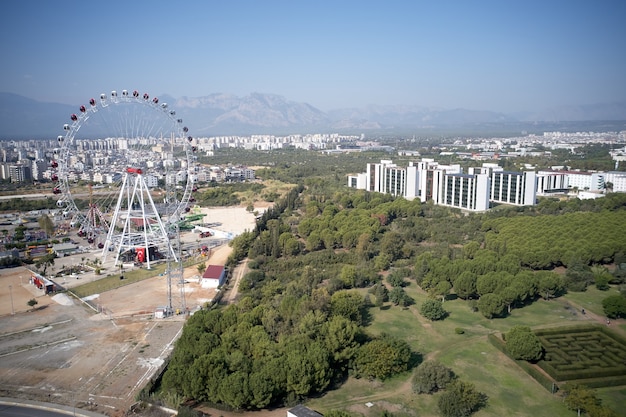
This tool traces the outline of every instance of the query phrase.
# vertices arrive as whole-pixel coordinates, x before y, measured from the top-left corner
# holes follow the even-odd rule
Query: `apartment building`
[[[485,164],[481,167],[470,169],[468,173],[464,173],[460,165],[443,165],[431,159],[423,159],[416,163],[410,162],[406,168],[399,167],[390,160],[367,164],[366,173],[348,176],[348,187],[384,193],[411,199],[418,198],[422,203],[431,200],[436,204],[472,211],[487,211],[491,202],[518,205],[534,205],[536,194],[536,172],[508,172],[494,164]]]

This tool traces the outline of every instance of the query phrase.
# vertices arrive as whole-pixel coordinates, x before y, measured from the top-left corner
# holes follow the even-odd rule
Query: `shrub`
[[[440,300],[428,299],[422,305],[420,309],[420,314],[426,318],[433,321],[437,320],[441,320],[447,316],[447,311],[443,309],[443,304]]]
[[[617,318],[626,316],[626,297],[619,295],[613,295],[606,298],[602,301],[603,310],[607,317],[612,318]]]
[[[506,334],[506,346],[507,350],[514,359],[520,359],[530,361],[538,361],[543,355],[543,347],[537,336],[533,333],[529,327],[523,326],[515,326]]]
[[[412,386],[413,392],[420,394],[422,393],[431,394],[446,387],[450,382],[454,380],[455,376],[454,372],[449,368],[436,361],[426,361],[419,365],[412,379]]]

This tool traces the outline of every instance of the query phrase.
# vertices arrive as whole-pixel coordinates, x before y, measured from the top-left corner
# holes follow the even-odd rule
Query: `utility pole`
[[[9,285],[10,294],[11,304],[11,315],[14,315],[14,307],[12,293],[12,285]]]

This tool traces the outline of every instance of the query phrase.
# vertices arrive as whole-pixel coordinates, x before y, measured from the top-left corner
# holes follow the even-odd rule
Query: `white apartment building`
[[[569,186],[568,175],[566,172],[556,171],[544,171],[537,171],[537,195],[543,195],[541,196],[551,195],[557,193],[564,193],[568,191]]]
[[[372,191],[390,194],[394,196],[404,196],[406,188],[406,180],[407,174],[406,169],[397,167],[391,160],[382,160],[379,164],[368,163],[366,172],[368,187],[368,191]]]
[[[145,182],[147,187],[149,188],[153,188],[158,186],[158,179],[159,179],[156,175],[152,174],[148,174],[143,176]]]
[[[568,184],[569,188],[577,188],[578,190],[595,191],[600,191],[605,189],[605,185],[604,173],[595,172],[595,173],[584,172],[574,171],[566,171],[568,178]]]
[[[489,191],[490,177],[486,174],[468,174],[456,173],[454,174],[444,174],[441,179],[441,189],[436,194],[436,203],[440,205],[458,208],[471,211],[485,211],[489,209]]]
[[[489,199],[493,202],[516,205],[521,206],[534,205],[536,197],[536,173],[533,171],[519,172],[496,171],[491,173],[491,181]]]
[[[482,167],[470,169],[470,173],[464,174],[460,165],[443,165],[431,159],[424,159],[416,163],[411,163],[405,168],[399,167],[390,160],[383,160],[379,163],[367,163],[366,173],[348,176],[348,187],[390,194],[410,199],[419,198],[422,203],[431,200],[436,204],[472,211],[484,211],[489,209],[491,202],[518,205],[534,205],[536,196],[536,172],[507,172],[495,164],[486,164]]]
[[[604,175],[605,184],[610,182],[612,185],[612,192],[626,192],[626,172],[620,171],[610,171],[603,174]]]

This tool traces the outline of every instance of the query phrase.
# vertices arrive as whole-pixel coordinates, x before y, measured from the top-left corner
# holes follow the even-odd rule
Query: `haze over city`
[[[154,94],[196,97],[222,92],[241,96],[256,92],[278,94],[290,100],[308,103],[322,110],[369,105],[411,105],[516,112],[542,107],[613,102],[626,100],[626,50],[622,45],[626,35],[626,3],[619,1],[434,2],[418,1],[329,1],[301,2],[285,1],[179,2],[163,1],[56,2],[26,1],[13,3],[0,16],[3,64],[0,68],[0,90],[45,102],[80,104],[93,95],[113,89],[145,89]]]

